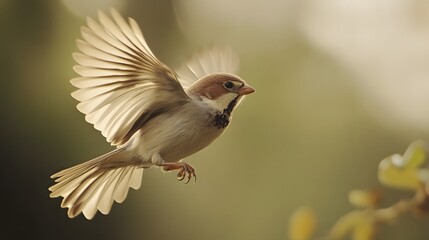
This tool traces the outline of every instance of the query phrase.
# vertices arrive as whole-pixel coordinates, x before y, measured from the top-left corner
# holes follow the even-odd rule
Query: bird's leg
[[[177,177],[178,180],[181,181],[185,179],[187,174],[187,181],[184,183],[188,183],[192,178],[193,177],[196,182],[196,178],[195,169],[187,163],[185,162],[165,162],[161,155],[158,153],[154,155],[153,155],[151,159],[152,163],[160,167],[165,171],[168,171],[179,170]]]
[[[163,170],[166,171],[171,171],[180,169],[177,175],[177,179],[180,181],[184,180],[187,174],[187,181],[184,183],[188,183],[192,178],[192,176],[196,182],[197,177],[196,179],[195,169],[192,166],[185,162],[175,162],[173,163],[165,163],[161,165]]]

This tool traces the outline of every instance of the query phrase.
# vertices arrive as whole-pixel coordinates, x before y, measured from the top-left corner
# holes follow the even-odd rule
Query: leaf
[[[407,163],[405,167],[408,168],[416,168],[420,166],[424,163],[426,158],[425,145],[423,141],[419,140],[412,142],[405,152],[403,157],[404,159]]]
[[[426,154],[424,148],[424,143],[421,141],[415,141],[409,145],[403,156],[395,154],[386,158],[380,162],[378,172],[378,178],[381,183],[387,186],[396,188],[414,190],[419,188],[422,184],[422,180],[420,172],[421,170],[419,167],[425,162]]]

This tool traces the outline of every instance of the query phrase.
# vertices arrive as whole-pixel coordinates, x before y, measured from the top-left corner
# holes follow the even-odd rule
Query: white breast
[[[129,148],[134,149],[139,156],[144,161],[149,161],[153,155],[159,153],[166,162],[173,162],[178,161],[206,147],[223,133],[223,129],[218,129],[211,126],[214,111],[206,106],[208,105],[195,102],[191,102],[173,111],[158,116],[150,121],[140,130],[134,135],[130,141]]]

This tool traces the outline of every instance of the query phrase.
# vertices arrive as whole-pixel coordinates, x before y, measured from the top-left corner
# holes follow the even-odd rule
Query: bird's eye
[[[233,88],[234,84],[230,81],[228,81],[224,83],[224,87],[227,89],[229,89]]]

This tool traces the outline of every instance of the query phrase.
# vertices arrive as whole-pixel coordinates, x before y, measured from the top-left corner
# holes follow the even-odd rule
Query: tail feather
[[[132,168],[126,168],[121,174],[120,180],[118,182],[114,192],[113,199],[119,203],[122,203],[125,199],[128,193],[128,189],[129,183],[133,170]]]
[[[103,214],[107,214],[109,213],[112,206],[113,200],[114,202],[113,197],[118,180],[121,173],[120,169],[117,169],[109,179],[109,181],[104,189],[104,193],[101,197],[100,202],[98,205],[99,209]]]
[[[61,177],[65,175],[70,175],[71,172],[73,172],[81,170],[83,168],[87,168],[88,166],[95,165],[116,154],[125,150],[124,148],[117,148],[117,149],[102,155],[90,160],[74,166],[63,170],[59,172],[52,175],[51,178],[57,178]]]
[[[124,159],[123,149],[117,149],[98,157],[73,167],[61,171],[51,176],[52,178],[56,178],[56,184],[48,188],[51,192],[50,197],[63,197],[61,207],[68,208],[68,216],[72,218],[82,213],[88,219],[92,219],[98,211],[107,215],[110,211],[114,201],[121,203],[124,201],[128,193],[129,187],[136,189],[140,188],[143,169],[135,165],[123,165]],[[123,164],[112,167],[116,161]],[[107,162],[109,167],[103,167]]]
[[[141,181],[143,174],[143,170],[139,171],[136,171],[139,169],[134,169],[134,170],[129,183],[129,186],[134,189],[139,189],[141,186]]]

